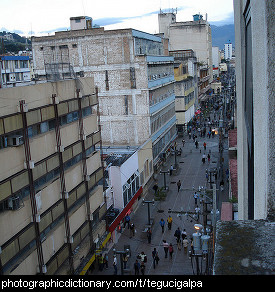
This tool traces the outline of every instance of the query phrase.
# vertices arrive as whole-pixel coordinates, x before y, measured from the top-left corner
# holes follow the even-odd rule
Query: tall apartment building
[[[226,43],[224,46],[224,50],[225,60],[231,60],[232,58],[232,54],[233,50],[232,43],[228,42],[230,43]]]
[[[100,152],[95,150],[101,140],[100,130],[98,124],[98,98],[96,89],[92,78],[80,78],[80,79],[55,82],[50,82],[21,87],[9,88],[0,90],[0,159],[1,163],[0,182],[0,274],[8,275],[63,274],[73,274],[82,263],[83,258],[95,252],[96,245],[100,245],[104,240],[106,225],[102,219],[106,211],[102,182],[103,172]]]
[[[179,133],[183,133],[183,131],[187,129],[187,124],[193,117],[198,104],[198,95],[197,72],[197,60],[195,54],[193,50],[180,50],[176,51],[170,51],[170,55],[174,57],[174,63],[175,87],[175,99],[176,97],[175,106],[177,122],[177,128]]]
[[[93,76],[96,84],[99,89],[99,99],[103,146],[114,148],[114,152],[120,147],[127,153],[127,147],[138,146],[142,145],[150,140],[152,144],[152,159],[156,166],[165,151],[176,136],[176,124],[175,107],[173,57],[165,56],[163,41],[161,37],[132,29],[108,30],[101,28],[95,28],[56,32],[54,36],[36,37],[32,38],[34,67],[38,77],[53,78],[57,75],[64,79],[71,74],[78,76]]]
[[[194,15],[193,17],[194,21],[176,22],[176,13],[163,13],[162,11],[158,14],[159,28],[159,32],[164,33],[164,37],[169,39],[169,51],[182,50],[187,50],[191,49],[195,52],[197,59],[198,63],[199,77],[199,99],[202,100],[206,98],[206,93],[210,88],[210,84],[213,80],[212,47],[212,37],[210,24],[205,20],[203,20],[202,15]]]

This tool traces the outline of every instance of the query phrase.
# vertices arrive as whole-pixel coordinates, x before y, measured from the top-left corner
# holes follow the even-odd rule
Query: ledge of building
[[[214,260],[214,275],[238,275],[275,274],[275,259],[274,255],[275,237],[275,222],[270,222],[263,220],[242,220],[238,221],[218,221],[216,231],[215,253]]]

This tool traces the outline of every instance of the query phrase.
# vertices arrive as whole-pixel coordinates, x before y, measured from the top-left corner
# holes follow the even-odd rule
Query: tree
[[[160,201],[160,207],[158,211],[159,212],[161,213],[165,211],[161,209],[161,201],[164,201],[165,200],[167,195],[166,191],[164,187],[161,187],[160,189],[159,187],[155,195],[155,201]]]

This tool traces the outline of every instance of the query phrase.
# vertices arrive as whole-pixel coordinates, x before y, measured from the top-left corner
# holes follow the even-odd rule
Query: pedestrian
[[[108,254],[107,253],[104,255],[103,264],[106,270],[107,268],[108,270]]]
[[[122,259],[124,265],[124,269],[126,269],[127,262],[129,257],[126,253],[124,253]]]
[[[134,264],[135,275],[139,275],[140,265],[140,264],[137,259],[136,262]]]
[[[206,157],[205,153],[202,155],[202,161],[204,165]]]
[[[163,218],[162,217],[159,223],[162,229],[162,233],[164,233],[164,228],[165,222]]]
[[[135,234],[135,227],[134,223],[131,223],[130,226],[130,238],[132,238]]]
[[[148,242],[150,245],[151,241],[152,233],[151,228],[148,228],[147,231],[147,236]]]
[[[172,175],[174,168],[173,170],[173,165],[171,165],[170,168],[170,177]]]
[[[171,242],[168,248],[170,259],[172,259],[173,253],[173,246]]]
[[[175,238],[176,237],[178,249],[181,250],[181,232],[179,227],[178,227],[174,234]]]
[[[156,182],[154,186],[153,185],[153,189],[155,193],[156,196],[158,190],[158,186]]]
[[[145,275],[145,266],[144,262],[141,262],[140,269],[142,275]]]
[[[197,220],[199,220],[200,208],[199,209],[198,205],[196,205],[195,210],[195,212],[197,216]]]
[[[114,275],[117,275],[117,259],[115,254],[114,256],[113,263],[114,271]]]
[[[208,159],[208,163],[210,163],[210,156],[209,152],[207,156]]]
[[[99,267],[99,271],[102,271],[104,267],[104,259],[102,254],[100,254],[98,259]]]
[[[182,242],[186,237],[187,239],[187,234],[186,229],[182,229],[184,230],[181,232]]]
[[[163,246],[165,254],[165,258],[167,258],[168,254],[168,252],[169,244],[165,241],[167,240],[163,240]]]
[[[184,249],[184,253],[187,254],[189,241],[188,241],[187,237],[185,237],[182,242]]]
[[[197,205],[198,193],[197,195],[196,190],[194,194],[193,197],[194,195],[195,205]]]
[[[182,143],[183,148],[185,144],[185,140],[183,138]]]
[[[147,257],[145,253],[144,252],[143,250],[138,256],[139,259],[141,259],[141,262],[147,262]]]
[[[127,223],[128,226],[128,230],[129,228],[130,220],[130,216],[127,214],[124,219],[124,229]]]
[[[199,144],[197,140],[195,142],[196,150],[198,148],[198,144]]]
[[[205,151],[206,149],[206,142],[203,143],[204,149]]]
[[[168,226],[168,230],[171,230],[172,225],[172,221],[173,221],[172,217],[169,215],[167,220]]]
[[[153,266],[155,270],[156,264],[158,265],[159,260],[158,251],[157,253],[156,249],[155,247],[152,253],[153,261]]]
[[[181,183],[180,179],[177,183],[178,193],[179,193],[181,187]]]

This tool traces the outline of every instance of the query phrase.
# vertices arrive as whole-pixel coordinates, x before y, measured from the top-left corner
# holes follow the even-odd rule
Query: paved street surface
[[[183,249],[179,250],[174,235],[175,231],[179,226],[180,230],[186,229],[188,236],[189,243],[188,250],[190,250],[190,239],[195,231],[194,224],[197,222],[189,216],[179,216],[174,213],[171,214],[173,221],[171,230],[168,230],[167,219],[169,215],[168,210],[179,211],[195,211],[195,206],[193,185],[197,190],[199,186],[210,187],[206,180],[206,170],[217,166],[219,159],[219,138],[216,134],[214,138],[202,137],[197,133],[199,145],[197,150],[194,143],[188,136],[184,136],[186,146],[182,147],[182,137],[177,139],[177,149],[182,148],[182,155],[176,157],[179,169],[171,175],[166,174],[167,185],[169,188],[165,201],[160,202],[156,202],[154,206],[150,203],[151,218],[155,218],[152,228],[152,235],[151,244],[148,243],[146,233],[141,231],[143,231],[148,221],[148,213],[147,204],[142,205],[142,200],[139,201],[139,206],[135,212],[130,215],[132,221],[135,225],[136,229],[136,233],[134,237],[130,238],[130,230],[126,227],[120,237],[118,243],[109,246],[108,256],[109,267],[100,272],[97,265],[91,275],[111,275],[115,272],[112,265],[113,261],[113,248],[119,251],[124,250],[124,245],[130,245],[131,255],[127,263],[124,273],[134,275],[134,263],[137,259],[137,255],[144,251],[148,258],[145,271],[145,275],[191,275],[196,274],[196,265],[193,258],[192,264],[188,256]],[[172,242],[174,251],[172,259],[166,258],[162,244],[164,239],[170,244]],[[175,155],[170,155],[162,170],[169,170],[170,166],[175,164]],[[155,269],[153,266],[152,252],[155,247],[158,252],[160,260]],[[144,200],[152,200],[154,197],[153,184],[153,180]],[[226,196],[218,189],[217,194],[219,199],[218,204],[219,206],[222,200],[226,200]],[[202,154],[205,152],[206,156],[210,152],[210,163],[206,160],[205,164],[202,163]],[[163,186],[163,174],[158,174],[157,178],[158,186]],[[165,221],[164,233],[163,234],[159,222],[162,217]],[[121,275],[120,256],[117,254],[118,266],[118,275]],[[177,192],[177,180],[181,180],[183,189]],[[227,192],[227,183],[225,178],[225,189],[223,193]],[[201,214],[199,223],[203,224],[203,217]],[[205,151],[203,147],[204,140],[207,143]],[[228,166],[226,166],[227,160],[225,159],[224,172]],[[216,183],[219,188],[219,177]],[[225,148],[228,140],[224,140]],[[203,261],[203,273],[204,271],[205,261]],[[228,156],[225,150],[224,157]],[[208,221],[212,217],[208,215]],[[202,260],[199,260],[200,265]],[[202,205],[200,207],[202,211]],[[163,212],[158,211],[163,210]]]

